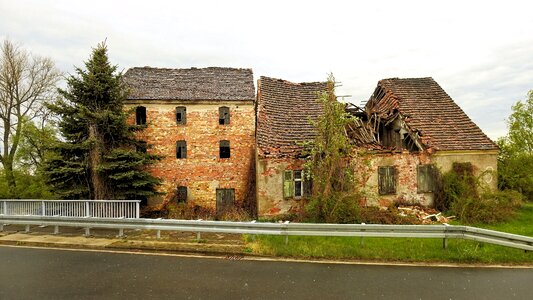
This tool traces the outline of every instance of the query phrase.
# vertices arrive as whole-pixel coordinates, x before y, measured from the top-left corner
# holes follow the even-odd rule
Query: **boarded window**
[[[435,183],[435,177],[434,175],[435,171],[434,166],[430,164],[425,164],[427,165],[419,165],[417,168],[417,179],[418,193],[427,193],[432,192],[434,191]]]
[[[222,125],[226,125],[230,124],[230,114],[229,107],[220,107],[219,110],[219,124]]]
[[[233,189],[217,189],[216,192],[216,205],[217,215],[221,215],[222,214],[229,209],[233,208],[234,207],[235,195],[235,190]]]
[[[187,201],[187,187],[183,186],[178,186],[177,189],[177,201],[178,203],[182,203]]]
[[[176,107],[176,123],[180,125],[185,125],[186,123],[186,108],[184,107]]]
[[[378,168],[378,178],[379,194],[381,195],[396,194],[396,168],[393,166],[382,166]]]
[[[187,158],[187,146],[186,141],[182,140],[176,142],[176,158],[181,159]]]
[[[221,140],[219,146],[220,154],[220,158],[230,158],[230,142],[226,140]]]
[[[136,109],[136,124],[139,125],[145,125],[146,123],[146,108],[142,106],[138,106]]]
[[[284,178],[283,190],[284,198],[293,198],[294,196],[294,184],[293,171],[291,170],[286,170],[285,172],[284,170],[283,180]]]

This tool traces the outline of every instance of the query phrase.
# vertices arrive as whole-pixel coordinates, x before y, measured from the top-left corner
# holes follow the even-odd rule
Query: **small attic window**
[[[146,123],[146,108],[142,106],[138,106],[137,108],[136,106],[136,125],[145,125]]]
[[[222,125],[226,125],[230,124],[230,114],[229,107],[219,107],[219,124]]]
[[[179,125],[185,125],[186,123],[186,107],[180,106],[181,107],[176,107],[176,123]]]

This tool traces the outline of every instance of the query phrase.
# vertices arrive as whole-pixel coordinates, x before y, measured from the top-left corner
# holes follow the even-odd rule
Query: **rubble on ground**
[[[446,217],[440,212],[432,208],[421,207],[416,205],[414,206],[399,206],[398,209],[400,211],[399,216],[413,216],[420,220],[424,224],[447,223],[449,223],[450,220],[455,218],[455,216],[450,216]]]

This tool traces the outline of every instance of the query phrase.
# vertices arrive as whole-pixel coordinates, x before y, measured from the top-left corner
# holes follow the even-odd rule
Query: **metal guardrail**
[[[13,216],[48,216],[71,217],[84,217],[107,218],[139,218],[140,200],[42,200],[20,199],[2,199],[0,202],[0,215]]]
[[[119,236],[123,235],[123,229],[157,230],[158,239],[162,230],[170,231],[207,232],[222,233],[278,235],[286,236],[286,242],[289,236],[340,236],[363,237],[397,237],[420,238],[443,238],[443,248],[446,248],[448,239],[463,239],[494,244],[531,251],[533,251],[533,238],[529,237],[467,226],[443,225],[388,225],[366,224],[326,224],[304,223],[279,223],[245,222],[171,220],[167,219],[112,219],[90,218],[69,218],[38,216],[10,216],[0,215],[0,231],[3,230],[3,226],[9,224],[26,225],[26,231],[30,230],[30,225],[49,226],[54,226],[54,233],[59,233],[59,226],[85,228],[85,234],[90,235],[90,228],[119,229]]]

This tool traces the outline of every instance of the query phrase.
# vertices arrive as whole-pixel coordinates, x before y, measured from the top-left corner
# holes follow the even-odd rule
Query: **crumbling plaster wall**
[[[259,216],[270,216],[287,213],[293,211],[299,210],[302,206],[304,200],[300,199],[284,199],[283,190],[283,175],[285,170],[303,170],[303,160],[288,158],[265,158],[257,157],[256,161],[257,187],[256,195]]]
[[[433,164],[443,173],[450,171],[454,162],[470,162],[474,167],[474,176],[481,176],[481,182],[493,189],[497,189],[497,160],[498,150],[476,151],[465,151],[441,151],[431,154],[426,152],[414,153],[410,153],[406,151],[394,153],[385,153],[369,154],[367,158],[369,162],[366,168],[360,168],[357,173],[363,178],[362,185],[366,196],[363,205],[376,206],[386,206],[399,201],[426,206],[432,206],[434,203],[433,193],[419,193],[417,179],[417,166],[421,164]],[[378,168],[381,166],[395,166],[397,171],[397,189],[396,194],[388,195],[380,195],[378,189]]]
[[[162,156],[162,160],[151,166],[149,170],[153,175],[162,179],[163,183],[160,189],[166,195],[148,200],[150,205],[156,205],[168,201],[172,196],[177,186],[186,186],[188,190],[188,200],[202,206],[216,208],[216,188],[235,188],[235,201],[242,202],[250,189],[250,177],[254,175],[252,170],[255,154],[255,114],[253,101],[229,101],[225,102],[219,101],[139,101],[129,101],[126,109],[142,106],[146,107],[147,123],[146,129],[138,133],[140,137],[152,146],[148,151]],[[226,159],[219,158],[219,140],[230,140],[231,157]],[[185,140],[187,144],[187,159],[176,159],[176,144],[177,140]],[[219,109],[222,105],[230,108],[230,125],[219,125]],[[186,125],[176,125],[176,106],[186,106]],[[135,122],[134,109],[129,122]]]
[[[432,159],[434,162],[440,169],[444,173],[450,171],[454,162],[458,162],[463,163],[468,162],[472,163],[474,170],[474,176],[481,177],[481,183],[486,184],[486,186],[492,189],[497,189],[498,182],[497,181],[497,166],[498,150],[472,150],[468,151],[439,151],[432,155]]]

